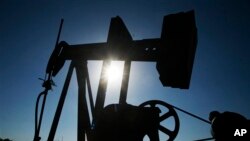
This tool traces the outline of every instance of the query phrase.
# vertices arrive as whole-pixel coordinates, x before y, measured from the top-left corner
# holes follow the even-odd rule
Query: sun
[[[121,64],[121,62],[117,61],[112,61],[108,67],[106,68],[105,72],[105,76],[109,83],[110,82],[116,82],[122,78],[122,70],[123,72],[122,68],[123,68]]]

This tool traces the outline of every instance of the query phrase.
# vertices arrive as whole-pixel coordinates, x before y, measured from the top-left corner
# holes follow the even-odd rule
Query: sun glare
[[[108,80],[108,82],[116,82],[121,79],[122,75],[123,68],[122,67],[121,62],[116,61],[112,61],[110,65],[106,68],[105,76]]]

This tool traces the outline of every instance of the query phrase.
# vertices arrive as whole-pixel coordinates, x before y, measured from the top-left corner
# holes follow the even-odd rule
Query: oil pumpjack
[[[153,100],[147,101],[138,106],[131,105],[126,102],[131,64],[131,61],[156,62],[156,68],[159,73],[159,78],[164,87],[168,87],[185,89],[189,88],[195,54],[197,43],[197,31],[195,21],[194,11],[188,11],[164,16],[162,27],[161,37],[159,38],[137,40],[133,40],[129,32],[121,18],[117,16],[111,19],[107,42],[101,43],[82,44],[70,45],[64,41],[59,42],[59,38],[63,21],[61,23],[54,51],[50,57],[47,67],[43,87],[46,89],[39,95],[36,106],[35,131],[34,141],[40,141],[39,135],[46,98],[48,92],[51,88],[53,84],[52,77],[56,76],[63,66],[66,60],[71,61],[64,85],[61,94],[47,141],[53,141],[63,107],[73,70],[75,70],[78,84],[78,103],[77,126],[77,140],[82,141],[86,140],[91,141],[142,141],[144,136],[147,135],[151,141],[159,141],[159,131],[168,136],[166,140],[173,141],[178,133],[180,124],[178,116],[173,106],[165,102],[157,100]],[[109,65],[112,60],[124,61],[124,66],[121,90],[120,91],[120,98],[118,104],[111,104],[105,107],[104,104],[106,96],[107,80],[104,76],[104,69]],[[102,60],[103,62],[96,100],[93,100],[87,64],[87,60]],[[174,129],[171,130],[161,124],[163,120],[168,120],[172,116],[174,120]],[[38,120],[38,110],[39,100],[43,95],[43,102]],[[161,110],[158,106],[160,105],[167,109],[167,112],[160,115]],[[91,115],[92,121],[90,119]]]

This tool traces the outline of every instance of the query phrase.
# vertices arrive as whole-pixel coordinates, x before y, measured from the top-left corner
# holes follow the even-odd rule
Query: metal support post
[[[77,141],[85,141],[85,134],[87,134],[90,129],[90,122],[88,108],[86,98],[86,88],[87,70],[87,62],[86,60],[84,61],[77,61],[75,66],[77,78],[78,86],[78,115],[77,132]]]
[[[105,76],[105,69],[109,66],[111,61],[109,60],[105,60],[104,59],[102,68],[101,73],[100,80],[97,93],[97,96],[95,104],[95,108],[94,117],[98,116],[98,113],[103,109],[106,95],[107,84],[108,82],[107,78]]]
[[[49,134],[48,139],[48,141],[53,141],[54,139],[54,138],[58,124],[60,118],[61,112],[63,107],[67,92],[71,78],[73,72],[74,66],[73,62],[71,62],[66,78],[62,91],[58,105],[56,111],[53,121]]]
[[[119,103],[122,104],[126,104],[127,94],[129,81],[130,71],[131,66],[131,62],[130,60],[126,60],[124,66],[123,75],[121,88],[120,95]]]

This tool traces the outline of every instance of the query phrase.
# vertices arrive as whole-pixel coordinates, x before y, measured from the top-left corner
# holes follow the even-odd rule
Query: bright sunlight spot
[[[112,61],[110,65],[111,66],[109,66],[106,68],[105,77],[109,80],[107,81],[112,83],[113,82],[117,83],[118,80],[121,80],[123,72],[123,65],[121,65],[121,62],[117,61]]]
[[[105,106],[110,104],[113,103],[118,103],[120,95],[120,91],[121,87],[122,79],[124,65],[124,61],[111,61],[110,65],[107,67],[105,69],[104,73],[105,73],[104,77],[106,78],[108,82],[106,94],[107,94],[105,101]]]

